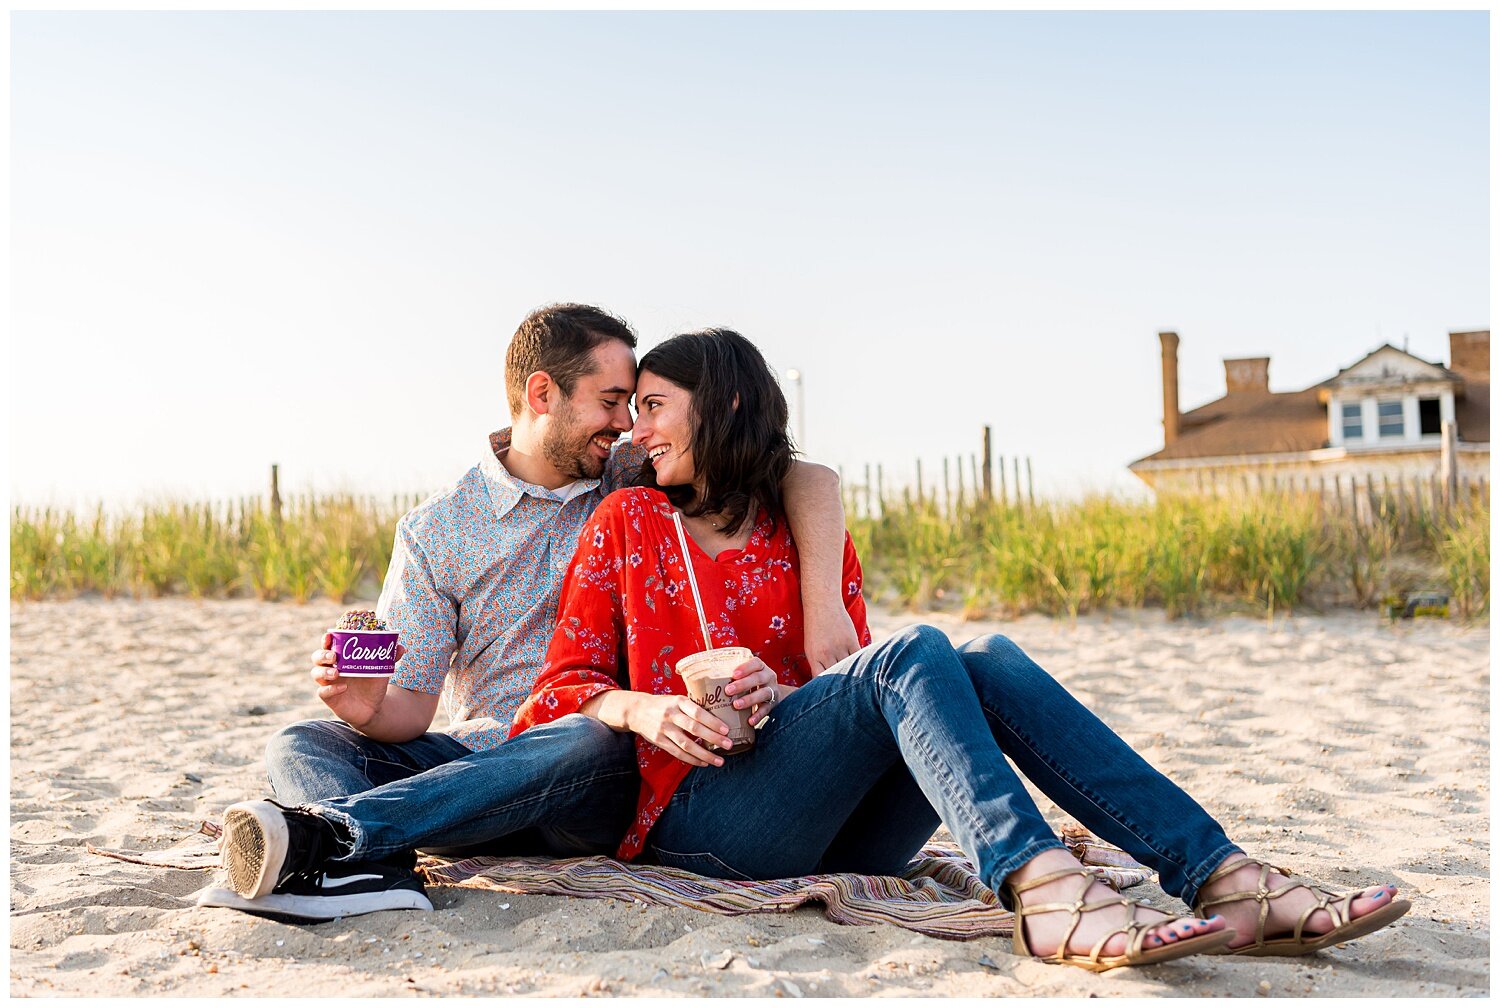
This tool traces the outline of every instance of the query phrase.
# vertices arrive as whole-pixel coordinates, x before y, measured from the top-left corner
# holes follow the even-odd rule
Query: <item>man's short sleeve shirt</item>
[[[581,480],[554,491],[518,480],[500,463],[510,445],[510,429],[493,433],[484,459],[450,488],[428,499],[399,520],[393,553],[377,610],[400,635],[405,653],[391,682],[413,691],[442,694],[451,722],[445,731],[472,749],[491,748],[505,739],[515,713],[532,689],[553,631],[561,584],[584,523],[606,493],[630,482],[639,471],[644,453],[625,442],[616,446],[601,480]]]

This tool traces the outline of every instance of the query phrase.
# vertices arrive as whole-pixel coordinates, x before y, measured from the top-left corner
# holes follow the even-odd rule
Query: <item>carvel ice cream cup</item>
[[[399,631],[351,630],[331,629],[332,647],[335,657],[335,667],[340,676],[361,677],[391,676],[394,672]]]

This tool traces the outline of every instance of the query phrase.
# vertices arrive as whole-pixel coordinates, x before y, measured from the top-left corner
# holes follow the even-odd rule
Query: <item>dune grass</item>
[[[851,531],[865,564],[872,595],[915,609],[953,603],[968,617],[1036,612],[1068,616],[1114,608],[1162,607],[1171,617],[1238,610],[1268,614],[1333,605],[1375,606],[1406,592],[1429,588],[1449,593],[1456,614],[1470,619],[1488,613],[1489,509],[1487,500],[1470,499],[1443,513],[1382,499],[1357,518],[1315,495],[1271,494],[1221,498],[1171,497],[1147,503],[1103,497],[1028,507],[982,501],[946,514],[934,502],[905,495],[866,516],[848,500]]]
[[[1472,498],[1446,512],[1382,501],[1358,520],[1312,495],[1277,495],[1128,501],[1106,497],[1024,506],[982,501],[945,513],[932,501],[906,495],[867,516],[849,499],[845,509],[873,597],[910,608],[952,607],[971,617],[1032,612],[1069,616],[1116,608],[1160,607],[1173,617],[1232,611],[1267,614],[1334,605],[1375,607],[1415,589],[1435,589],[1449,594],[1454,615],[1469,619],[1487,615],[1489,603],[1489,501]],[[293,497],[277,516],[259,500],[206,504],[160,501],[123,516],[18,506],[11,513],[11,597],[31,600],[79,595],[233,597],[305,601],[316,596],[339,600],[373,596],[389,561],[396,519],[419,498],[374,499],[349,495]]]
[[[106,597],[183,595],[202,598],[248,597],[305,601],[317,595],[342,601],[376,590],[389,560],[397,517],[416,501],[409,497],[382,501],[349,495],[292,498],[277,516],[261,502],[248,500],[217,505],[165,502],[146,505],[133,514],[112,517],[100,509],[87,516],[50,508],[15,507],[11,516],[11,597],[32,600],[96,592]]]

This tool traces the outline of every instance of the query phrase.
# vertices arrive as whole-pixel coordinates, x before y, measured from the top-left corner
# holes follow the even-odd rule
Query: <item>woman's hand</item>
[[[776,674],[758,658],[753,657],[736,668],[732,674],[733,680],[726,688],[726,694],[734,697],[733,706],[737,709],[753,708],[750,721],[753,727],[759,727],[774,706],[796,689],[778,683]]]
[[[727,734],[728,726],[685,696],[632,693],[626,720],[627,728],[679,760],[694,766],[723,766],[723,758],[705,748],[699,741],[726,750],[733,745]]]

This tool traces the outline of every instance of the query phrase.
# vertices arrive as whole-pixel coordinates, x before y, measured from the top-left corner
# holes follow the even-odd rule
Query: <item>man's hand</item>
[[[805,606],[804,614],[807,624],[804,639],[805,653],[810,663],[812,674],[818,675],[860,649],[857,632],[846,608],[841,604],[824,606]]]
[[[631,731],[659,747],[676,759],[694,766],[723,766],[723,758],[705,748],[699,742],[727,749],[733,744],[728,736],[728,726],[685,696],[632,693],[625,726]]]
[[[384,702],[389,681],[387,677],[340,677],[335,665],[335,654],[331,649],[332,641],[331,634],[325,634],[322,641],[322,649],[312,653],[313,667],[310,674],[319,687],[317,695],[337,717],[356,729],[364,728],[378,715]],[[398,643],[396,653],[398,662],[405,651]]]

